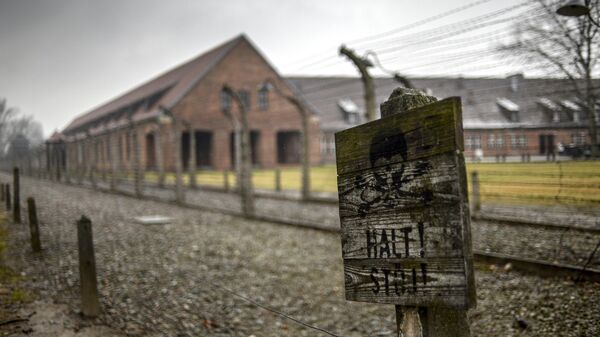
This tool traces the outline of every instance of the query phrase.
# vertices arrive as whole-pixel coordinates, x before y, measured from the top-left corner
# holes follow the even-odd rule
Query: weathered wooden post
[[[13,221],[16,223],[21,223],[21,217],[20,196],[20,185],[19,168],[14,166],[13,173]]]
[[[11,203],[10,184],[5,184],[5,202],[6,210],[10,212],[12,209]]]
[[[275,172],[275,177],[274,175],[275,181],[275,190],[279,192],[282,188],[281,187],[281,172],[280,168],[276,168],[274,174]]]
[[[474,170],[471,174],[471,190],[472,196],[471,194],[472,199],[471,204],[472,202],[472,211],[473,213],[481,211],[480,191],[480,187],[479,183],[478,172]]]
[[[41,251],[41,244],[39,232],[39,227],[36,209],[35,201],[33,197],[29,197],[27,200],[29,221],[30,233],[31,238],[30,239],[33,252],[37,252]]]
[[[5,185],[4,183],[0,183],[0,201],[3,202],[5,201]]]
[[[79,259],[80,282],[82,311],[85,316],[90,317],[97,317],[100,313],[100,306],[97,285],[96,268],[93,241],[92,228],[92,221],[83,215],[77,222],[78,245]]]
[[[395,89],[388,101],[381,105],[382,119],[336,133],[336,149],[340,214],[346,295],[347,300],[395,304],[399,336],[452,337],[465,337],[470,335],[466,312],[476,304],[466,174],[463,153],[462,116],[460,98],[455,97],[436,102],[435,98],[411,89]]]

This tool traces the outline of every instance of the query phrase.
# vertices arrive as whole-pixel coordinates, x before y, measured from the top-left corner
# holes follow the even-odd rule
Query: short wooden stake
[[[19,168],[14,166],[13,173],[13,221],[16,223],[21,223],[21,217],[20,196],[20,189]]]
[[[41,252],[41,244],[39,232],[39,227],[37,214],[36,209],[35,201],[33,197],[29,197],[27,200],[28,209],[29,223],[31,239],[31,244],[33,252]]]
[[[473,171],[471,174],[471,185],[472,189],[471,193],[472,201],[471,200],[472,207],[472,211],[473,213],[481,211],[480,193],[480,188],[479,184],[478,173],[477,171]]]
[[[275,171],[275,190],[277,191],[281,191],[281,170],[278,168],[276,168]]]
[[[81,296],[82,311],[84,316],[91,317],[97,317],[100,313],[100,306],[97,285],[96,267],[93,242],[92,227],[92,221],[83,215],[77,222],[79,261]]]

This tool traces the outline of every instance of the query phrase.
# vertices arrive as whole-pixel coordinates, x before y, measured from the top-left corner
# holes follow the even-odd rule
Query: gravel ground
[[[78,283],[75,220],[84,213],[93,220],[99,284],[104,314],[97,321],[133,335],[164,336],[318,336],[318,332],[299,325],[257,307],[234,295],[230,291],[285,312],[296,318],[345,336],[394,336],[394,311],[392,306],[348,302],[343,299],[343,279],[340,240],[336,234],[257,221],[248,221],[238,217],[182,208],[160,202],[146,201],[42,181],[23,178],[23,197],[34,195],[38,204],[44,250],[41,255],[33,255],[29,250],[26,225],[15,225],[11,234],[15,239],[10,248],[14,268],[23,272],[31,288],[40,296],[54,299],[78,310]],[[574,283],[560,278],[541,278],[485,265],[477,265],[478,308],[471,312],[473,336],[600,336],[600,283]],[[140,225],[131,220],[134,216],[156,214],[174,217],[170,225]],[[278,205],[278,213],[300,216],[297,209],[288,210]],[[219,206],[232,201],[213,201]],[[0,173],[0,179],[7,182],[8,176]],[[300,206],[289,203],[291,208]]]
[[[472,221],[473,242],[475,251],[490,252],[541,260],[553,263],[560,263],[581,266],[587,265],[588,268],[600,269],[600,251],[596,252],[588,263],[588,259],[600,241],[600,234],[573,230],[555,229],[532,226],[510,226],[484,220]],[[256,197],[257,215],[265,218],[304,223],[338,230],[340,225],[337,205],[329,203],[300,203],[296,201],[270,197]],[[582,211],[568,206],[547,208],[528,206],[514,206],[484,205],[481,214],[503,219],[565,224],[583,228],[600,228],[600,211],[588,209]],[[210,209],[236,213],[241,213],[239,198],[236,194],[202,190],[190,190],[186,192],[186,203]],[[169,189],[162,189],[152,186],[147,186],[144,191],[145,195],[165,200],[174,200],[173,191]],[[133,193],[133,185],[129,182],[120,186],[126,192]]]
[[[600,243],[600,233],[558,227],[554,228],[523,225],[511,225],[499,224],[492,221],[480,220],[472,223],[473,248],[479,251],[496,253],[562,264],[569,264],[575,266],[587,266],[586,268],[600,270],[600,251],[596,248]]]

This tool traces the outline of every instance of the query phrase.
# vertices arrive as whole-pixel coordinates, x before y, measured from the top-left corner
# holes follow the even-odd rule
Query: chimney
[[[524,77],[523,73],[516,73],[518,74],[509,75],[507,78],[509,82],[510,90],[514,93],[518,92],[521,84]]]

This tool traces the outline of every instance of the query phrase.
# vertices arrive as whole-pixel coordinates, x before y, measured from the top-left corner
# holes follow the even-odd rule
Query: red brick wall
[[[176,116],[190,123],[196,131],[213,131],[212,166],[216,169],[231,168],[230,151],[230,134],[233,130],[228,119],[224,116],[221,110],[220,94],[222,86],[227,83],[235,90],[247,90],[250,95],[249,122],[251,130],[260,132],[260,138],[258,150],[260,167],[273,167],[277,165],[277,131],[301,131],[301,120],[297,109],[274,91],[268,91],[269,108],[265,111],[260,111],[258,104],[258,89],[268,78],[286,94],[292,94],[285,84],[257,52],[246,41],[242,41],[214,68],[190,92],[183,100],[172,109]],[[311,163],[316,164],[320,162],[319,135],[319,122],[313,119],[310,124],[309,135],[311,142]],[[174,157],[170,142],[163,140],[165,159],[165,167],[169,170],[173,170]],[[232,104],[234,113],[238,114],[236,105]]]
[[[581,128],[578,129],[575,128],[571,129],[517,129],[495,130],[465,130],[465,157],[472,157],[474,154],[474,148],[468,148],[466,139],[470,136],[479,136],[481,140],[481,146],[484,157],[493,157],[497,155],[515,156],[519,156],[523,154],[536,155],[541,155],[540,150],[540,135],[554,135],[554,148],[560,142],[564,145],[568,145],[572,143],[572,134],[577,133],[584,133],[587,139],[588,144],[590,141],[587,129]],[[512,147],[511,139],[511,135],[520,135],[525,136],[526,142],[526,147]],[[491,134],[493,134],[495,138],[502,137],[504,146],[500,147],[491,147],[488,141]]]

